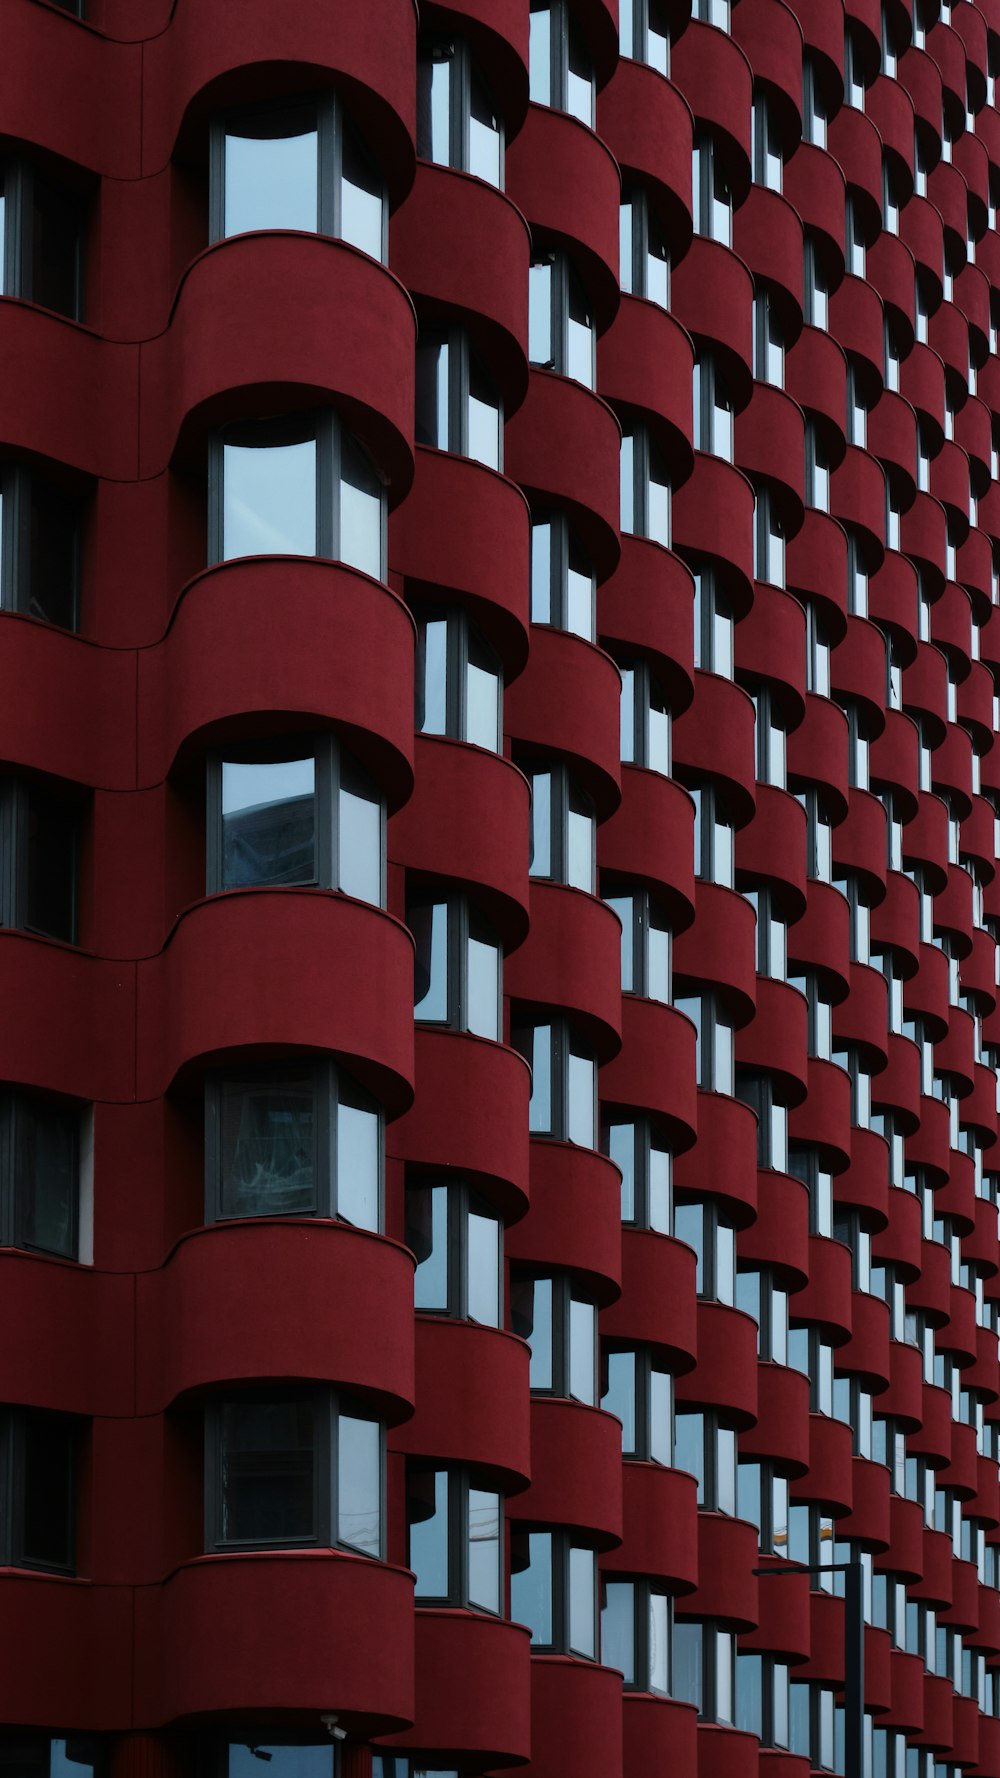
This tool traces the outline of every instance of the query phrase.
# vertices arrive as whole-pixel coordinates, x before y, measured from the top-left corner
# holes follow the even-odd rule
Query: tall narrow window
[[[503,408],[500,394],[486,366],[474,350],[463,328],[445,330],[429,327],[422,330],[418,341],[416,364],[416,407],[415,434],[417,442],[473,459],[499,471],[503,466]]]
[[[437,1024],[497,1041],[502,1037],[502,951],[494,931],[464,895],[431,889],[412,893],[407,902],[407,923],[414,937],[415,1019],[420,1023]]]
[[[225,429],[212,443],[209,461],[209,522],[210,556],[213,561],[260,555],[314,555],[336,559],[381,579],[384,573],[385,491],[381,477],[368,453],[330,411],[239,423]]]
[[[530,97],[532,102],[566,112],[592,128],[594,124],[596,83],[591,55],[568,0],[530,0],[529,64]]]
[[[33,782],[10,780],[0,786],[0,855],[6,863],[0,878],[0,925],[40,934],[72,944],[77,942],[78,914],[78,864],[80,812],[76,803],[58,793]]]
[[[498,753],[502,744],[502,704],[503,678],[500,663],[492,648],[484,641],[462,608],[425,608],[417,611],[416,709],[415,718],[417,732],[446,735]]]
[[[487,82],[463,39],[423,34],[418,43],[417,68],[417,153],[423,158],[468,172],[496,187],[503,185],[504,125],[493,99]]]
[[[0,168],[0,223],[2,227],[2,278],[0,294],[16,297],[75,320],[83,319],[84,244],[86,209],[82,197],[44,176],[26,161],[11,160]]]

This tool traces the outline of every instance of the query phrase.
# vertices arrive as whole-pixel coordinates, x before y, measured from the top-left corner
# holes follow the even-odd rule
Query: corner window
[[[604,900],[619,918],[622,928],[621,953],[621,976],[622,992],[669,1004],[671,993],[671,930],[655,901],[647,889],[637,889],[629,893],[605,893]]]
[[[732,464],[734,453],[734,414],[733,405],[717,360],[711,352],[701,351],[695,359],[693,366],[693,441],[695,448],[720,457]]]
[[[353,1412],[349,1402],[326,1390],[286,1389],[236,1395],[206,1408],[206,1550],[318,1546],[345,1548],[380,1559],[383,1545],[384,1429],[378,1421]]]
[[[624,1120],[613,1117],[604,1124],[602,1146],[621,1172],[621,1212],[623,1224],[669,1235],[673,1232],[672,1154],[654,1130],[649,1119]]]
[[[590,642],[596,642],[596,575],[589,556],[565,514],[553,511],[533,516],[530,541],[531,622],[552,626],[583,637]]]
[[[671,543],[671,484],[665,462],[644,426],[623,433],[621,441],[621,472],[620,505],[622,531],[648,539],[669,548]]]
[[[807,1037],[808,1055],[827,1061],[832,1059],[832,1004],[817,972],[810,970],[802,974],[796,973],[789,977],[790,984],[796,987],[803,995],[807,1002],[808,1032]]]
[[[691,787],[689,791],[695,806],[694,837],[694,860],[696,877],[727,888],[734,888],[735,878],[734,829],[728,817],[719,792],[713,784],[706,783]]]
[[[670,1696],[672,1600],[665,1590],[644,1579],[622,1580],[610,1577],[603,1580],[601,1622],[601,1663],[621,1672],[625,1689]]]
[[[764,1747],[787,1749],[789,1744],[790,1682],[790,1666],[771,1655],[741,1652],[737,1656],[737,1728],[755,1735]]]
[[[575,786],[566,767],[554,762],[547,768],[527,768],[531,791],[531,851],[529,875],[554,881],[594,894],[596,886],[596,818],[591,800]]]
[[[565,1273],[546,1277],[533,1277],[515,1274],[511,1278],[511,1329],[526,1341],[530,1349],[530,1390],[595,1406],[598,1398],[598,1354],[597,1309],[595,1303],[579,1292]]]
[[[753,573],[756,580],[773,584],[781,588],[785,587],[785,529],[776,509],[773,496],[767,488],[759,487],[755,493]]]
[[[26,162],[11,160],[0,169],[0,234],[2,238],[2,269],[0,294],[30,302],[76,321],[83,320],[85,205],[80,197],[43,176]]]
[[[730,602],[720,586],[714,568],[699,564],[692,568],[694,585],[693,638],[695,667],[731,679],[734,675],[735,622]]]
[[[407,1563],[414,1573],[416,1605],[431,1603],[501,1614],[503,1606],[503,1499],[496,1490],[478,1485],[476,1476],[460,1468],[434,1468],[418,1462],[406,1463]]]
[[[697,1256],[696,1290],[699,1297],[733,1307],[736,1301],[736,1232],[725,1211],[714,1198],[676,1204],[674,1216],[674,1234],[692,1248]]]
[[[752,135],[751,158],[754,182],[766,188],[781,193],[783,180],[783,157],[771,105],[766,94],[758,89],[754,94],[751,115]]]
[[[432,890],[413,894],[408,898],[406,919],[414,940],[414,1016],[417,1023],[435,1024],[499,1042],[502,1037],[502,949],[492,929],[464,895]]]
[[[72,1574],[75,1566],[77,1423],[68,1416],[6,1407],[0,1410],[0,1559],[3,1565]]]
[[[673,1696],[697,1706],[700,1720],[733,1725],[737,1714],[736,1681],[736,1635],[710,1621],[675,1619],[673,1642]]]
[[[695,233],[716,241],[727,247],[732,247],[733,207],[733,193],[716,139],[707,133],[698,133],[693,144],[692,190],[693,229]]]
[[[415,725],[419,733],[445,735],[494,752],[501,751],[503,677],[500,662],[461,608],[433,609],[417,611],[416,698]]]
[[[244,750],[239,757],[211,759],[208,769],[207,820],[207,894],[236,889],[305,886],[332,889],[379,906],[384,905],[385,849],[385,805],[371,780],[331,736],[273,745],[265,755],[261,748]]]
[[[590,127],[594,127],[596,83],[593,66],[586,40],[575,21],[568,0],[531,0],[529,47],[529,88],[531,102],[566,112]]]
[[[35,933],[71,944],[77,943],[78,862],[80,817],[78,807],[67,798],[34,782],[10,780],[0,786],[0,853],[8,863],[0,887],[0,926]]]
[[[0,1245],[76,1260],[79,1250],[80,1114],[52,1100],[8,1091],[0,1095]]]
[[[779,389],[784,389],[785,365],[784,332],[771,295],[763,288],[755,293],[753,300],[753,374],[756,379]]]
[[[529,1129],[532,1135],[545,1135],[589,1148],[596,1147],[597,1065],[592,1048],[581,1038],[572,1033],[564,1020],[553,1023],[523,1027],[513,1034],[513,1042],[528,1062],[532,1073],[529,1107]]]
[[[623,292],[646,299],[669,311],[671,264],[666,233],[646,191],[639,185],[630,185],[623,189],[620,207],[620,284]]]
[[[591,1660],[598,1659],[597,1559],[595,1550],[579,1542],[575,1536],[563,1530],[528,1530],[516,1525],[511,1527],[511,1619],[529,1627],[532,1647],[557,1651]]]
[[[417,44],[417,154],[423,159],[465,171],[498,188],[503,187],[504,125],[486,82],[466,44],[461,39],[422,35]]]
[[[227,427],[211,442],[209,460],[209,556],[215,562],[248,556],[316,556],[340,561],[380,580],[385,576],[385,486],[369,454],[330,411],[242,422]]]
[[[418,1310],[472,1321],[497,1328],[503,1325],[503,1224],[497,1213],[482,1196],[460,1181],[438,1181],[415,1175],[407,1180],[405,1239],[417,1260],[414,1278],[414,1307]]]
[[[620,729],[620,755],[622,762],[637,765],[670,777],[672,769],[672,718],[669,705],[648,662],[640,657],[631,663],[619,666],[621,678]]]
[[[422,328],[416,355],[416,403],[415,436],[418,443],[466,457],[499,471],[503,464],[503,406],[493,379],[462,329],[446,330]]]
[[[289,100],[236,112],[214,127],[211,152],[210,230],[213,241],[254,231],[291,230],[332,236],[346,241],[379,260],[386,260],[387,201],[384,180],[337,96],[330,94],[314,98]]]
[[[549,252],[533,259],[529,272],[529,361],[580,382],[590,389],[595,386],[596,331],[587,294],[581,278],[564,252]]]
[[[619,51],[621,56],[642,62],[666,76],[670,74],[670,34],[667,7],[664,0],[621,0],[619,15]]]
[[[305,1063],[263,1066],[216,1076],[205,1087],[205,1131],[206,1221],[291,1215],[338,1218],[364,1229],[379,1230],[382,1219],[384,1132],[379,1106],[332,1063]]]
[[[75,494],[19,466],[10,465],[0,472],[0,609],[26,615],[71,631],[78,629],[81,555],[81,501]]]
[[[789,1366],[798,1370],[809,1379],[810,1393],[810,1411],[835,1418],[834,1393],[833,1346],[815,1326],[799,1325],[791,1328],[789,1334]],[[808,1562],[833,1561],[832,1553],[826,1546],[829,1540],[823,1536],[821,1530],[819,1552],[808,1556],[797,1555],[791,1547],[788,1554]],[[797,1506],[792,1509],[790,1524],[791,1531],[799,1521],[796,1516],[801,1510]]]
[[[622,1422],[622,1449],[624,1458],[670,1465],[673,1461],[673,1376],[663,1365],[656,1363],[649,1349],[641,1346],[606,1351],[604,1358],[604,1385],[600,1406]]]

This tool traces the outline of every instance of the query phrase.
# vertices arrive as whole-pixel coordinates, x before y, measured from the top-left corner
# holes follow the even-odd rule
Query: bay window
[[[634,426],[622,434],[620,464],[620,522],[622,531],[656,542],[667,548],[671,546],[672,508],[671,483],[664,459],[645,426]]]
[[[494,380],[463,328],[422,327],[416,348],[415,437],[418,443],[471,459],[499,472],[503,466],[503,403]]]
[[[621,0],[619,12],[619,52],[621,56],[642,62],[664,75],[670,74],[670,37],[669,18],[665,0]]]
[[[501,751],[503,675],[497,655],[480,636],[463,608],[418,610],[417,614],[416,689],[416,727],[418,732],[448,736],[494,752]]]
[[[546,768],[526,767],[531,787],[531,839],[530,876],[554,881],[594,894],[596,886],[596,819],[591,799],[574,784],[566,767],[554,761]]]
[[[692,1620],[676,1618],[674,1623],[673,1646],[673,1697],[697,1706],[700,1720],[734,1725],[737,1713],[737,1697],[736,1637],[733,1632],[711,1621]]]
[[[623,1224],[670,1235],[673,1230],[672,1155],[648,1118],[624,1118],[613,1116],[603,1123],[602,1146],[621,1172],[621,1214]]]
[[[695,806],[694,845],[695,876],[721,886],[733,889],[735,881],[735,846],[734,829],[725,809],[722,796],[714,784],[707,782],[688,788]]]
[[[218,1400],[206,1407],[206,1549],[209,1553],[235,1549],[291,1547],[340,1547],[378,1559],[383,1551],[384,1429],[379,1421],[356,1411],[351,1401],[327,1388],[286,1387],[242,1393]]]
[[[621,1672],[624,1688],[666,1696],[670,1695],[672,1600],[664,1589],[645,1579],[623,1579],[610,1575],[602,1581],[601,1652],[602,1663]]]
[[[213,1076],[205,1086],[205,1216],[207,1222],[259,1216],[309,1216],[339,1219],[376,1232],[382,1225],[384,1138],[382,1113],[376,1102],[332,1062],[304,1060],[294,1063],[257,1064]]]
[[[790,1666],[773,1655],[739,1651],[737,1657],[737,1708],[736,1727],[757,1736],[763,1747],[788,1748],[790,1729]]]
[[[502,1039],[502,948],[491,926],[463,894],[432,889],[413,892],[408,899],[406,920],[414,939],[414,1016],[417,1023],[438,1025],[498,1042]]]
[[[758,1547],[762,1553],[788,1556],[789,1488],[788,1478],[775,1470],[773,1463],[741,1460],[738,1464],[737,1485],[737,1516],[754,1525],[758,1531]]]
[[[621,991],[669,1004],[671,993],[671,961],[672,935],[668,923],[648,890],[639,887],[629,892],[605,893],[604,899],[621,921]]]
[[[710,990],[697,994],[687,994],[675,997],[673,1005],[693,1022],[696,1032],[696,1078],[699,1089],[733,1095],[735,1082],[734,1030],[722,1004]]]
[[[622,292],[643,298],[666,310],[670,308],[671,274],[670,252],[666,232],[647,191],[639,184],[626,184],[623,188],[619,212],[620,284]]]
[[[530,1349],[529,1381],[532,1392],[541,1392],[595,1406],[598,1399],[598,1340],[596,1304],[576,1287],[565,1273],[534,1277],[518,1271],[511,1278],[511,1330],[525,1339]]]
[[[233,423],[214,437],[209,448],[209,558],[212,563],[247,556],[316,556],[340,561],[380,580],[385,574],[386,499],[383,481],[366,449],[351,435],[331,410]]]
[[[415,1255],[414,1309],[497,1328],[503,1325],[503,1221],[482,1195],[461,1180],[413,1174],[407,1178],[405,1198],[405,1243]]]
[[[263,744],[209,760],[207,783],[207,894],[237,889],[307,886],[335,890],[377,906],[385,905],[385,804],[374,784],[333,736],[327,735]]]
[[[731,679],[734,675],[735,659],[735,622],[731,602],[720,585],[717,571],[706,563],[699,562],[692,567],[694,586],[693,633],[695,667]]]
[[[803,995],[807,1004],[807,1043],[809,1055],[827,1061],[831,1060],[833,1040],[832,1019],[832,1003],[823,981],[816,970],[807,970],[801,973],[797,970],[787,978]]]
[[[693,1249],[696,1255],[696,1290],[698,1297],[733,1307],[736,1302],[736,1231],[729,1219],[729,1212],[717,1199],[708,1198],[675,1204],[674,1221],[674,1235]]]
[[[622,1458],[671,1465],[674,1461],[674,1418],[673,1377],[663,1364],[658,1362],[648,1346],[605,1349],[603,1364],[605,1381],[600,1406],[622,1422]]]
[[[596,329],[590,303],[583,281],[565,251],[549,251],[534,258],[529,269],[529,361],[577,381],[590,389],[594,389],[596,369]]]
[[[532,1135],[545,1135],[589,1148],[596,1147],[597,1065],[593,1050],[586,1040],[576,1035],[565,1020],[523,1027],[513,1032],[512,1040],[528,1062],[532,1072],[529,1106],[529,1129]]]
[[[415,1603],[479,1610],[499,1616],[503,1611],[503,1500],[495,1488],[480,1485],[475,1473],[456,1466],[437,1467],[411,1459],[406,1466],[407,1566],[415,1572]]]
[[[695,1476],[698,1484],[698,1506],[735,1517],[737,1509],[737,1435],[734,1427],[726,1424],[715,1410],[691,1409],[682,1404],[675,1415],[674,1466]]]
[[[761,1361],[788,1365],[789,1295],[787,1289],[777,1283],[772,1267],[740,1267],[736,1277],[735,1306],[752,1317],[758,1324],[758,1356]]]
[[[622,684],[620,708],[620,754],[622,762],[644,767],[669,777],[672,769],[672,716],[668,701],[658,682],[653,668],[645,657],[638,657],[619,666]]]
[[[337,94],[329,93],[312,97],[296,97],[234,111],[213,127],[210,152],[210,239],[215,241],[253,231],[290,230],[339,237],[383,262],[387,257],[387,195],[383,178]]]
[[[467,44],[460,37],[421,33],[417,49],[417,154],[421,158],[467,172],[498,188],[503,185],[504,127],[488,85]]]
[[[516,1524],[511,1529],[511,1619],[529,1626],[532,1649],[550,1650],[597,1661],[599,1645],[598,1618],[598,1577],[596,1552],[572,1533],[559,1529],[528,1529]]]
[[[529,87],[531,102],[566,112],[593,129],[594,124],[596,85],[592,59],[584,36],[575,20],[569,0],[530,0]]]
[[[767,1073],[755,1074],[740,1068],[736,1078],[736,1095],[756,1113],[756,1156],[758,1168],[787,1172],[788,1154],[788,1107],[778,1099],[773,1079]]]
[[[596,574],[588,553],[565,514],[553,509],[533,515],[530,536],[530,613],[532,623],[545,624],[583,637],[590,642],[596,642]]]
[[[22,614],[73,632],[78,628],[81,569],[82,501],[75,492],[15,463],[0,468],[0,610]]]
[[[695,136],[693,147],[692,186],[692,209],[694,233],[732,247],[733,213],[733,191],[723,164],[723,157],[717,140],[710,133],[702,131]]]
[[[709,350],[701,350],[695,358],[693,366],[693,443],[695,448],[720,457],[732,464],[734,452],[734,410],[717,357]]]

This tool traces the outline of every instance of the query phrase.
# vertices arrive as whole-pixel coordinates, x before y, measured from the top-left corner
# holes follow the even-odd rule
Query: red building
[[[532,1778],[862,1778],[845,1749],[845,1564],[862,1565],[865,1657],[864,1778],[1000,1778],[1000,1422],[997,1077],[1000,592],[999,0],[447,0],[220,0],[4,0],[1,66],[0,834],[0,1778],[255,1778],[474,1778],[521,1768]]]

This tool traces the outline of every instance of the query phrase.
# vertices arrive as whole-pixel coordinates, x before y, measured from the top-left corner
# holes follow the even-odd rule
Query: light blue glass
[[[549,1532],[532,1532],[527,1535],[528,1565],[517,1572],[512,1569],[510,1584],[512,1621],[526,1625],[530,1630],[532,1643],[551,1646],[553,1629],[552,1598],[552,1538]]]
[[[381,1556],[381,1428],[378,1422],[341,1413],[339,1417],[338,1460],[338,1540],[374,1558]]]
[[[620,1671],[627,1686],[635,1683],[634,1586],[632,1582],[609,1581],[604,1585],[604,1601],[601,1614],[601,1644],[602,1664]]]
[[[500,1499],[498,1493],[469,1488],[469,1546],[468,1550],[469,1604],[498,1614],[501,1607],[501,1522]]]
[[[380,1121],[377,1112],[345,1102],[342,1098],[337,1109],[337,1206],[339,1215],[356,1226],[377,1231],[380,1226]]]
[[[316,555],[317,545],[316,476],[316,441],[313,437],[293,444],[248,446],[226,442],[223,447],[223,559],[254,555]]]
[[[410,1523],[408,1562],[416,1577],[415,1594],[418,1598],[446,1598],[449,1592],[448,1475],[445,1470],[433,1472],[433,1477],[421,1477],[422,1481],[431,1483],[433,1494],[433,1510],[430,1515]]]
[[[318,134],[315,126],[285,135],[247,136],[228,131],[225,139],[224,216],[223,232],[227,237],[255,230],[283,229],[316,232],[318,224]]]
[[[569,1641],[571,1651],[591,1659],[596,1659],[596,1582],[597,1578],[596,1555],[594,1550],[574,1545],[569,1550]]]

